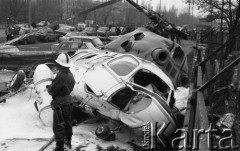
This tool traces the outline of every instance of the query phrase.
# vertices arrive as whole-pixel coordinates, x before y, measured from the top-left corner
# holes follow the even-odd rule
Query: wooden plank
[[[196,97],[195,93],[193,93],[192,94],[194,85],[192,82],[190,85],[190,91],[191,97],[189,97],[187,104],[187,106],[185,115],[184,120],[183,129],[188,132],[192,132],[192,129],[191,129],[194,125],[193,126],[193,122],[191,122],[191,120],[193,116],[193,114],[191,114],[194,110],[193,103],[191,102],[195,102],[195,95]],[[184,141],[181,141],[180,144],[180,146],[184,146]],[[183,148],[183,151],[189,151],[189,149]],[[190,143],[191,141],[193,139],[190,139]]]
[[[203,94],[202,92],[197,92],[197,105],[198,121],[199,121],[198,124],[199,129],[202,129],[207,130],[209,127],[208,113],[207,110],[204,99]],[[198,150],[203,151],[207,151],[208,149],[208,139],[206,134],[203,134],[199,136],[199,145],[200,149]]]
[[[197,87],[200,87],[203,83],[202,69],[202,67],[200,66],[198,66],[197,79]]]

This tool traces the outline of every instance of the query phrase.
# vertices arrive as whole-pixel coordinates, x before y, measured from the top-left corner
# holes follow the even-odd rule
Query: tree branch
[[[217,4],[216,3],[218,2],[213,3],[212,1],[206,0],[202,0],[202,3],[204,3],[213,7],[214,8],[220,10],[218,11],[222,11],[222,8]],[[223,12],[224,14],[229,15],[229,14],[228,10],[224,9]]]
[[[229,7],[229,18],[231,24],[233,20],[232,12],[231,1],[231,0],[228,1]]]
[[[232,28],[235,29],[236,29],[237,26],[239,21],[240,15],[240,1],[238,1],[238,5],[236,13],[236,19],[235,20]]]

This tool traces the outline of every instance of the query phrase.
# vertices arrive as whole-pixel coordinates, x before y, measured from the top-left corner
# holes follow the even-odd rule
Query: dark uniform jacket
[[[66,68],[66,69],[59,72],[56,77],[52,82],[52,83],[48,88],[48,93],[53,97],[53,101],[52,101],[51,105],[53,109],[59,106],[60,106],[73,103],[72,96],[71,98],[70,94],[74,88],[75,82],[74,78],[72,74],[68,68]]]

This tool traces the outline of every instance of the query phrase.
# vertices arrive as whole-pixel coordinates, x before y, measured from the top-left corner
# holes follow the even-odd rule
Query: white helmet
[[[64,67],[68,67],[68,68],[72,66],[72,64],[70,62],[70,58],[68,54],[66,53],[61,53],[57,58],[55,61],[60,65]]]

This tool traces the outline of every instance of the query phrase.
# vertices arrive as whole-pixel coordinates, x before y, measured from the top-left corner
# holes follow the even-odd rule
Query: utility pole
[[[194,4],[195,4],[194,0],[192,0],[192,18],[194,15]]]
[[[223,28],[222,30],[223,24],[223,14],[224,4],[224,0],[222,0],[222,4],[221,13],[221,22],[220,26],[221,40],[221,44],[223,44]]]
[[[28,23],[30,27],[32,21],[30,20],[32,20],[31,17],[31,6],[32,0],[28,0]]]
[[[159,13],[161,13],[161,11],[162,5],[161,0],[160,0]]]
[[[193,24],[194,20],[194,3],[195,5],[194,0],[192,0],[192,22],[191,20],[192,26],[194,26],[194,22]]]
[[[136,12],[136,17],[135,24],[135,28],[137,28],[138,24],[138,17],[139,19],[138,15],[139,17],[138,13],[139,15],[138,10],[134,11]],[[136,0],[137,5],[138,4],[138,0]]]
[[[177,7],[176,18],[176,25],[178,25],[178,9]]]
[[[191,15],[191,0],[189,0],[189,18]]]

